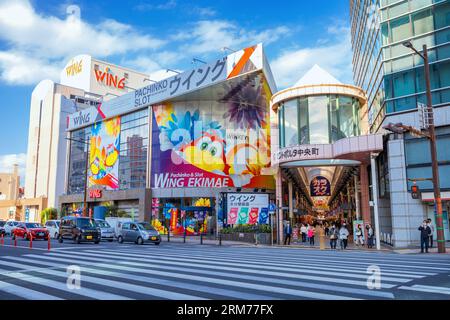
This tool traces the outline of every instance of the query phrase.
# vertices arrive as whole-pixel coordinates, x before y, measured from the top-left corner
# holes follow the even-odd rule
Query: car
[[[10,220],[6,222],[4,226],[5,232],[5,234],[10,235],[12,236],[14,228],[21,222],[17,221]]]
[[[18,238],[22,238],[26,240],[30,240],[31,236],[33,240],[37,239],[48,240],[49,235],[48,230],[38,223],[28,222],[20,222],[14,229],[12,234],[12,238],[14,239]]]
[[[50,236],[55,239],[58,239],[59,233],[60,220],[49,220],[45,222],[45,227],[49,232]]]
[[[145,242],[150,242],[156,245],[160,245],[161,239],[159,232],[149,223],[145,222],[124,222],[120,228],[119,233],[117,237],[119,243],[128,242],[134,242],[141,245]]]
[[[6,234],[4,226],[6,223],[5,221],[1,221],[0,219],[0,236],[5,236],[5,232]]]
[[[73,241],[78,244],[82,242],[93,242],[96,244],[100,243],[101,237],[101,230],[97,226],[94,220],[87,217],[67,216],[62,218],[60,224],[58,242],[62,244],[64,239],[69,239]]]
[[[113,241],[115,237],[115,233],[114,230],[108,222],[104,220],[100,219],[95,219],[95,221],[97,225],[97,227],[99,227],[101,231],[101,240],[107,240],[110,242],[112,242]]]

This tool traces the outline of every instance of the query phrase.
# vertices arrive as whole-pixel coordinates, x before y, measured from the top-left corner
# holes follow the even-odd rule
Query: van
[[[101,235],[101,231],[93,219],[86,217],[67,216],[62,218],[60,223],[59,234],[58,242],[62,244],[64,239],[69,239],[73,241],[78,244],[82,242],[93,242],[96,244],[100,243]]]

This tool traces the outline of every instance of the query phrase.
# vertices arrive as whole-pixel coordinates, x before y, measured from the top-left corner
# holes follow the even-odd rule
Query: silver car
[[[119,233],[117,237],[119,243],[128,242],[134,242],[141,245],[145,242],[155,243],[154,244],[159,246],[161,239],[159,232],[150,224],[146,222],[124,222],[119,230]]]
[[[107,221],[99,219],[95,219],[96,224],[99,229],[100,227],[101,233],[101,240],[107,240],[110,242],[112,242],[113,241],[115,237],[115,233],[113,228],[111,227]]]

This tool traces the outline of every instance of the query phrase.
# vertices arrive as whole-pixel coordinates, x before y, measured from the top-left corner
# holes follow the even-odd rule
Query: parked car
[[[117,236],[119,243],[128,242],[134,242],[141,245],[145,242],[150,242],[156,245],[160,245],[161,239],[159,232],[150,224],[146,222],[124,222],[121,227],[118,235]]]
[[[6,222],[4,226],[5,232],[5,234],[10,235],[12,236],[14,228],[21,222],[17,221],[10,220]]]
[[[97,226],[94,220],[90,218],[84,217],[68,216],[61,219],[59,231],[59,235],[58,242],[62,244],[64,239],[68,239],[72,240],[77,243],[86,242],[93,242],[97,245],[100,241],[101,237],[101,230]]]
[[[49,220],[45,222],[45,227],[48,231],[51,237],[55,239],[58,239],[59,233],[60,220]]]
[[[3,236],[1,235],[5,236],[5,232],[6,234],[4,226],[6,223],[5,221],[1,221],[0,219],[0,236]]]
[[[14,228],[13,233],[12,235],[13,239],[20,238],[24,238],[22,239],[28,240],[32,237],[33,240],[37,239],[48,240],[49,235],[48,230],[38,223],[26,222],[21,222]]]
[[[115,233],[114,230],[107,221],[100,219],[95,219],[95,221],[97,225],[97,227],[99,227],[101,231],[101,240],[107,240],[110,242],[112,242],[113,241],[115,237]]]

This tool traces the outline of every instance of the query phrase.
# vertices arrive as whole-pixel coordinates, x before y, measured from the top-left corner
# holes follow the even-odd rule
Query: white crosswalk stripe
[[[79,250],[71,248],[14,256],[2,256],[0,263],[0,300],[3,293],[26,299],[102,299],[115,300],[138,299],[168,299],[185,300],[230,299],[265,300],[274,299],[314,299],[341,300],[364,299],[395,299],[392,289],[437,293],[450,296],[450,288],[414,284],[408,286],[409,282],[448,272],[450,264],[448,259],[424,259],[385,254],[344,252],[337,253],[300,250],[278,250],[270,248],[227,248],[167,245],[159,247],[148,246],[106,247]],[[66,268],[70,265],[80,265],[82,286],[77,291],[66,286],[67,277]],[[368,267],[374,265],[381,267],[381,290],[372,290],[367,287]]]

